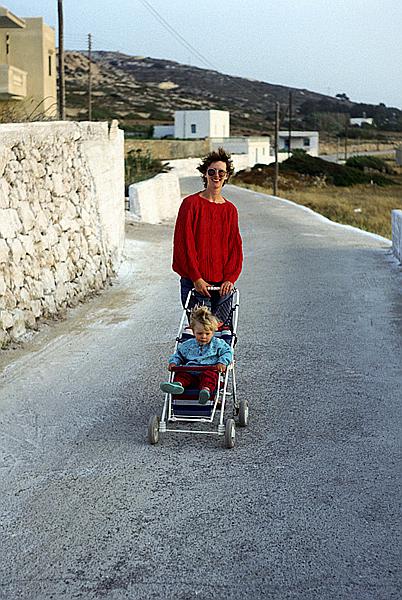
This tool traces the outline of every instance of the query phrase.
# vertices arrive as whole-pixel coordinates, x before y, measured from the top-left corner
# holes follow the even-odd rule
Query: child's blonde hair
[[[210,309],[206,306],[195,307],[191,312],[190,321],[190,326],[193,330],[196,323],[200,324],[203,328],[212,331],[216,331],[218,328],[218,321],[216,317],[211,313]]]

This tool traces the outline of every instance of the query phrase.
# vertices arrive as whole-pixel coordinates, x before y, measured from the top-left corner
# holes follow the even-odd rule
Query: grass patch
[[[393,162],[393,185],[381,186],[370,184],[358,184],[340,187],[327,184],[325,177],[286,172],[281,171],[280,164],[279,189],[278,196],[288,199],[307,207],[335,222],[351,225],[382,236],[391,239],[391,210],[396,209],[402,209],[402,167],[395,167]],[[255,170],[255,178],[252,173],[253,169],[239,173],[231,180],[234,184],[265,193],[272,194],[272,188],[273,166],[265,167],[261,165]]]

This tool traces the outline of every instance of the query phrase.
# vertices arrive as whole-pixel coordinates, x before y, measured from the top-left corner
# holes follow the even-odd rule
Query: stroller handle
[[[177,365],[172,367],[171,370],[172,372],[189,371],[202,371],[209,370],[218,371],[217,366],[218,365],[215,364],[211,365],[205,365],[201,366],[189,365]]]

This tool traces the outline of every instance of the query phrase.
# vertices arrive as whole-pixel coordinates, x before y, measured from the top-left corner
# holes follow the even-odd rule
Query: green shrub
[[[348,159],[345,163],[347,167],[352,167],[358,169],[362,171],[372,170],[377,171],[381,173],[392,174],[396,173],[388,165],[385,160],[374,156],[353,156]]]
[[[165,165],[158,159],[153,159],[149,151],[144,152],[140,149],[132,149],[127,154],[125,161],[125,175],[126,195],[128,195],[127,189],[130,184],[151,178],[160,173],[167,172],[169,171],[171,167]]]
[[[282,163],[280,169],[283,171],[295,172],[316,177],[325,177],[328,183],[332,183],[336,186],[349,186],[359,184],[371,183],[382,186],[395,184],[392,180],[380,174],[368,174],[359,169],[348,166],[339,165],[307,154],[300,154],[294,155]]]

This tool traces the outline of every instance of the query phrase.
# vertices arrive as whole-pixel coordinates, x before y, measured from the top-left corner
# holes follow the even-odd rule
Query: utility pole
[[[292,93],[290,90],[289,95],[289,111],[288,132],[288,157],[292,156],[291,155],[291,144],[292,124]]]
[[[344,159],[345,163],[347,161],[348,147],[348,117],[346,117],[345,126],[345,131],[344,150]]]
[[[278,162],[278,148],[279,126],[279,102],[276,102],[275,117],[275,137],[274,141],[275,161],[275,170],[273,184],[273,195],[275,196],[277,195],[278,187],[279,163]]]
[[[65,121],[65,91],[64,68],[64,56],[63,17],[63,0],[58,0],[58,41],[59,49],[58,60],[59,82],[59,116],[60,120]]]
[[[92,91],[91,70],[91,59],[92,41],[92,37],[90,33],[88,35],[88,120],[91,121],[92,119]]]

